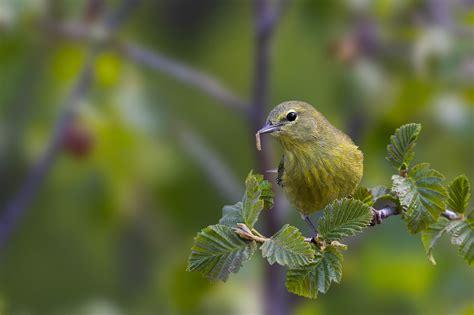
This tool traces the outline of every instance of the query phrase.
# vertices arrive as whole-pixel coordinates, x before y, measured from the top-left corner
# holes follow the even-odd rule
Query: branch
[[[24,214],[29,204],[38,191],[48,172],[53,165],[61,149],[62,139],[65,130],[73,118],[80,99],[85,95],[90,87],[92,81],[94,60],[102,45],[94,45],[91,49],[80,74],[66,101],[57,121],[46,149],[42,156],[28,174],[23,184],[15,195],[8,201],[0,219],[0,250],[3,249],[4,245]],[[104,29],[110,32],[115,30],[124,20],[127,14],[137,1],[135,0],[124,0],[116,12],[108,17],[104,23]]]
[[[226,107],[232,109],[245,116],[249,116],[249,104],[236,95],[223,85],[215,78],[206,73],[202,72],[171,58],[150,50],[128,41],[118,41],[111,37],[108,38],[109,43],[113,43],[115,48],[125,57],[136,63],[164,73],[205,93],[211,97],[217,100]],[[82,41],[93,41],[99,31],[91,30],[87,25],[74,23],[62,24],[46,25],[47,31],[70,39]]]
[[[152,69],[160,71],[172,77],[198,89],[219,101],[225,106],[234,110],[242,114],[247,114],[249,108],[247,103],[234,94],[217,80],[209,75],[194,69],[184,64],[156,52],[151,51],[132,43],[124,42],[118,45],[119,51],[125,56],[136,63],[150,67]]]
[[[376,209],[372,208],[373,213],[373,217],[371,225],[372,226],[383,223],[384,218],[385,219],[391,216],[398,215],[401,213],[399,209],[398,210],[396,206],[390,206],[390,205],[380,209]],[[446,210],[440,214],[442,216],[450,220],[457,220],[462,218],[455,212],[449,210]]]
[[[199,163],[210,179],[215,184],[216,188],[222,192],[224,196],[231,200],[235,200],[240,198],[242,191],[230,169],[219,156],[216,152],[213,151],[197,135],[182,124],[180,124],[174,131],[177,135],[178,140],[181,144],[182,148],[189,154]]]
[[[270,0],[255,0],[255,53],[253,85],[253,105],[250,120],[250,135],[253,139],[255,131],[261,128],[265,119],[266,109],[269,98],[270,79],[271,43],[273,35],[288,2],[287,0],[277,0],[272,8]],[[285,271],[281,266],[271,265],[265,269],[264,288],[264,314],[269,315],[281,315],[290,313],[287,292],[278,284],[285,276]],[[281,210],[281,206],[276,199],[271,214],[266,215],[265,220],[265,228],[267,233],[272,234],[282,225]],[[269,146],[264,146],[263,150],[256,156],[258,169],[262,174],[267,170],[272,169],[270,159],[271,151]]]

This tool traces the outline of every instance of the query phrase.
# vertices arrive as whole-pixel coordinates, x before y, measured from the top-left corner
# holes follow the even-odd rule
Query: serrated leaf
[[[447,227],[450,222],[447,218],[440,217],[438,221],[432,224],[426,229],[422,231],[421,237],[424,248],[427,255],[430,261],[433,265],[437,265],[433,255],[433,250],[435,246],[443,234],[444,235],[447,231]]]
[[[271,189],[271,185],[268,181],[264,180],[262,175],[254,174],[250,172],[245,181],[246,185],[246,191],[243,198],[242,203],[242,218],[244,219],[243,223],[245,223],[249,228],[253,228],[254,225],[258,219],[259,214],[264,208],[273,204],[273,193]]]
[[[354,193],[353,196],[354,199],[359,200],[364,203],[372,207],[374,200],[372,193],[367,188],[360,186],[359,186]]]
[[[274,235],[260,247],[263,257],[266,258],[271,265],[275,263],[293,268],[306,265],[312,261],[314,257],[314,251],[309,243],[304,241],[304,238],[300,232],[296,227],[291,226],[285,225]]]
[[[211,225],[202,230],[194,239],[194,244],[192,248],[188,263],[188,271],[198,271],[211,280],[219,280],[226,281],[230,273],[238,271],[241,267],[243,262],[247,260],[253,255],[257,248],[255,241],[246,241],[242,239],[234,232],[232,228],[224,225]]]
[[[325,208],[324,214],[319,221],[318,229],[320,234],[320,238],[331,241],[332,240],[339,240],[347,236],[351,236],[359,232],[370,224],[373,216],[370,207],[358,200],[350,199],[342,199],[334,201]]]
[[[235,227],[238,223],[243,223],[244,221],[243,217],[242,216],[242,201],[241,203],[240,201],[233,205],[225,205],[222,210],[223,215],[221,219],[219,220],[219,224],[226,225],[231,227]]]
[[[222,217],[219,221],[219,224],[235,227],[239,223],[244,223],[252,229],[257,220],[260,213],[263,209],[270,209],[273,205],[273,193],[271,184],[268,181],[264,180],[262,175],[256,174],[250,172],[246,179],[246,189],[242,201],[232,205],[227,205],[223,207],[222,212],[223,213]]]
[[[435,170],[430,168],[429,163],[420,163],[411,169],[408,177],[404,177],[396,175],[392,176],[393,189],[399,198],[401,204],[404,209],[402,215],[406,222],[411,233],[417,233],[426,228],[432,223],[437,221],[440,214],[446,208],[444,203],[447,196],[447,192],[440,182],[445,178],[442,174]]]
[[[390,193],[390,189],[384,186],[376,186],[370,189],[369,190],[375,200],[382,196],[389,195]]]
[[[415,142],[421,130],[421,124],[411,123],[402,126],[396,130],[394,134],[390,138],[390,143],[387,147],[388,156],[387,159],[395,168],[399,170],[404,168],[408,168],[408,165],[414,156],[413,149],[415,145]]]
[[[459,253],[471,266],[474,262],[474,221],[470,218],[466,218],[463,220],[456,220],[450,222],[446,229],[449,234],[451,234],[451,243],[459,246]]]
[[[371,192],[374,198],[374,202],[372,206],[373,208],[378,209],[382,209],[386,207],[390,207],[398,209],[400,209],[400,202],[398,198],[394,194],[391,190],[386,187],[382,186],[377,186],[375,187],[370,189]]]
[[[469,181],[465,175],[460,175],[453,180],[448,187],[448,193],[447,206],[453,211],[459,213],[464,213],[468,206],[469,200],[471,196],[471,189]]]
[[[289,292],[308,298],[316,298],[319,292],[323,293],[327,292],[332,282],[340,283],[342,275],[342,262],[343,258],[341,253],[336,249],[332,247],[328,247],[324,252],[317,252],[315,260],[307,266],[291,269],[288,270],[286,278],[286,286]]]
[[[261,176],[261,182],[260,187],[262,192],[261,193],[261,198],[264,202],[264,209],[270,209],[273,207],[274,201],[274,194],[272,188],[272,186],[270,182],[266,180],[263,180],[263,176],[258,175]]]

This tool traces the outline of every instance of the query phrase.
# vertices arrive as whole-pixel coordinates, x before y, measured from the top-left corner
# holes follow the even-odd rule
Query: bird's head
[[[325,118],[314,107],[307,103],[300,101],[287,101],[276,106],[269,114],[267,120],[266,125],[258,131],[259,134],[270,133],[284,144],[289,145],[293,145],[302,144],[306,142],[316,140],[326,128],[329,124]]]

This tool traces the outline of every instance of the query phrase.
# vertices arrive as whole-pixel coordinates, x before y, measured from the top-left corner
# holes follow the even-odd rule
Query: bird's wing
[[[284,157],[283,155],[279,165],[278,170],[278,175],[276,180],[278,185],[282,187],[283,187],[284,184],[283,183],[284,164]]]

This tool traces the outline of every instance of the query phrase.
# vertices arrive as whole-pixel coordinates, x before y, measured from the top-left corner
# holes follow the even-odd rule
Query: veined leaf
[[[409,163],[412,159],[414,155],[413,150],[417,138],[421,130],[421,124],[411,123],[401,126],[400,128],[396,129],[395,134],[390,137],[390,143],[387,147],[388,156],[387,159],[395,168],[399,169],[407,169]]]
[[[316,253],[316,257],[314,261],[308,265],[288,270],[286,278],[286,286],[289,292],[308,298],[316,298],[319,292],[323,293],[327,292],[332,282],[340,283],[342,275],[342,265],[341,265],[343,258],[341,253],[336,249],[332,247],[328,247],[325,251]]]
[[[376,200],[380,197],[385,196],[390,194],[390,189],[384,186],[376,186],[370,189],[371,196],[372,195],[374,199],[375,200]]]
[[[256,175],[257,177],[260,181],[261,197],[260,197],[264,202],[264,209],[270,209],[273,207],[274,199],[273,201],[274,195],[270,181],[264,180],[262,175]]]
[[[474,264],[474,219],[468,216],[466,219],[460,220],[451,221],[446,229],[449,234],[451,234],[451,243],[459,246],[459,253],[470,265]]]
[[[370,224],[373,215],[369,206],[358,200],[350,199],[341,199],[334,201],[325,208],[324,214],[319,221],[319,225],[318,227],[321,238],[325,240],[339,240],[347,236],[351,236],[359,232]]]
[[[267,259],[270,264],[278,263],[278,264],[287,266],[291,268],[295,268],[301,266],[306,265],[311,262],[314,257],[314,251],[309,243],[304,241],[304,238],[300,232],[296,227],[291,226],[285,225],[274,235],[260,247],[263,257]]]
[[[459,213],[464,213],[468,206],[469,200],[471,196],[471,189],[469,181],[465,175],[460,175],[453,180],[448,187],[448,193],[447,206],[453,211]]]
[[[243,217],[242,216],[242,201],[241,203],[240,201],[233,205],[225,205],[222,210],[223,215],[221,219],[219,220],[219,224],[234,227],[239,223],[243,223],[244,221]]]
[[[422,231],[421,237],[424,248],[427,255],[430,261],[435,266],[436,262],[432,253],[434,247],[437,243],[443,234],[444,235],[447,231],[447,227],[450,222],[449,220],[441,216],[438,221],[432,224],[426,229]]]
[[[204,228],[195,238],[188,264],[188,271],[199,271],[205,276],[212,280],[219,280],[226,281],[231,272],[237,272],[241,267],[243,262],[247,260],[253,255],[257,248],[255,241],[246,241],[242,239],[234,232],[232,228],[224,225],[214,225]]]
[[[404,177],[396,175],[392,176],[393,189],[397,194],[404,209],[403,218],[407,221],[409,229],[411,233],[417,233],[426,228],[432,223],[436,222],[440,214],[445,208],[445,200],[448,194],[440,182],[445,178],[442,174],[435,170],[430,168],[429,163],[420,163],[411,169],[408,177]]]
[[[253,227],[256,222],[261,211],[266,207],[272,206],[273,202],[273,193],[271,189],[271,185],[268,181],[264,180],[262,175],[254,174],[251,171],[245,182],[246,184],[246,191],[243,198],[242,203],[242,215],[244,222],[249,228],[253,228]]]
[[[367,188],[360,186],[359,186],[354,193],[353,196],[354,199],[359,200],[364,203],[372,207],[374,200],[372,193]]]
[[[252,228],[256,222],[260,213],[264,209],[270,209],[273,205],[273,193],[271,184],[268,181],[264,180],[262,175],[254,174],[250,172],[246,179],[246,190],[243,197],[243,200],[233,205],[227,205],[222,208],[223,215],[219,222],[219,224],[235,227],[239,223],[245,223],[250,228]]]

